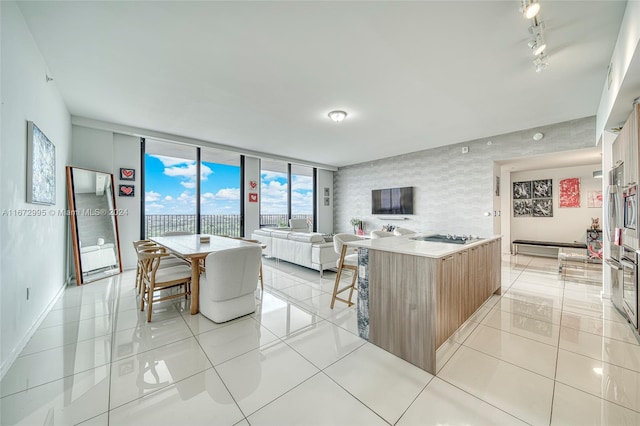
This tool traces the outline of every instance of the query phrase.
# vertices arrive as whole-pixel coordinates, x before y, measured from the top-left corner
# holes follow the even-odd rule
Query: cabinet
[[[436,347],[440,346],[464,321],[468,313],[464,301],[467,300],[467,295],[469,291],[469,278],[467,273],[469,258],[468,249],[448,256],[438,260],[437,285],[437,312]]]

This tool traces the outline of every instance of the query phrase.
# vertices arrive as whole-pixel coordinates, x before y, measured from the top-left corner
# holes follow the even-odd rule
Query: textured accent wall
[[[494,162],[557,152],[593,147],[595,143],[595,116],[552,125],[505,134],[344,167],[339,169],[334,176],[334,232],[353,232],[349,222],[352,217],[364,219],[366,232],[381,228],[383,224],[391,224],[423,232],[470,234],[485,236],[493,234],[493,218],[484,216],[484,212],[493,211],[494,179]],[[407,215],[405,220],[389,220],[390,216],[371,214],[371,189],[414,186],[414,215]],[[534,142],[531,135],[540,131],[546,136],[540,141]],[[468,153],[461,154],[462,147],[468,147]],[[489,139],[493,143],[487,146]]]

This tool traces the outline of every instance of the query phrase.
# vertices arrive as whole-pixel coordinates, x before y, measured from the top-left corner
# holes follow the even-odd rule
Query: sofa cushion
[[[287,239],[290,232],[291,231],[274,230],[272,231],[271,232],[271,236],[272,238]]]
[[[290,232],[288,235],[288,239],[293,241],[306,242],[313,243],[324,242],[324,238],[322,234],[306,233]]]
[[[267,229],[258,229],[253,231],[253,234],[263,236],[270,236],[271,234],[271,230]]]

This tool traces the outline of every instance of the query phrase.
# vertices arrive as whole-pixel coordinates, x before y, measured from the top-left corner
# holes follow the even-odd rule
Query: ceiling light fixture
[[[540,132],[533,134],[533,140],[535,141],[539,141],[544,138],[544,134]]]
[[[538,14],[540,9],[540,5],[537,1],[533,0],[522,0],[522,5],[520,10],[523,15],[526,19],[532,19]]]
[[[543,31],[545,28],[545,24],[538,15],[540,4],[534,0],[521,0],[521,6],[520,10],[528,19],[532,19],[532,24],[528,29],[532,37],[527,44],[531,51],[531,52],[536,58],[533,62],[535,67],[535,71],[538,73],[544,70],[548,67],[546,52],[547,45],[544,39]]]
[[[342,121],[347,117],[347,113],[344,111],[339,110],[335,110],[328,113],[328,117],[333,121],[337,123],[341,122]]]
[[[531,49],[534,56],[537,56],[542,54],[546,48],[546,44],[542,38],[541,34],[534,39],[529,42],[528,45]]]
[[[548,67],[547,59],[546,55],[543,54],[536,58],[533,62],[535,66],[535,70],[538,74],[539,73],[544,70]]]

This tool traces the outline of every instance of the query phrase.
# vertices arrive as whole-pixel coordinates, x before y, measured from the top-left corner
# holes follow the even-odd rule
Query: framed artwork
[[[27,167],[27,202],[37,204],[51,205],[55,204],[56,198],[56,169],[55,146],[37,126],[32,121],[28,121],[27,144],[28,144],[27,155],[28,166]]]
[[[120,180],[135,181],[135,169],[124,168],[120,168]]]
[[[324,187],[324,195],[325,197],[329,197],[330,195],[329,189],[328,187]]]
[[[500,176],[495,176],[495,196],[500,196]]]
[[[258,193],[249,193],[248,196],[248,201],[251,203],[257,203],[258,201]]]
[[[532,202],[532,211],[533,217],[553,217],[553,206],[552,199],[533,199]]]
[[[123,184],[119,185],[119,196],[124,197],[134,197],[135,195],[135,186],[133,185],[121,185]]]
[[[250,181],[249,182],[249,189],[252,191],[257,189],[257,181],[253,180],[252,180]]]
[[[524,181],[522,182],[513,182],[513,200],[524,199],[531,199],[531,181]]]
[[[324,206],[330,206],[330,198],[328,197],[324,197]]]
[[[602,191],[588,191],[587,194],[587,207],[590,208],[601,208],[602,206]]]
[[[532,189],[533,193],[532,198],[552,198],[552,179],[544,179],[542,180],[532,180]]]
[[[564,207],[570,208],[575,207],[580,207],[580,178],[568,178],[560,180],[559,185],[559,207],[563,208]]]
[[[524,200],[513,200],[513,213],[514,217],[528,217],[532,216],[532,200],[528,199]]]

